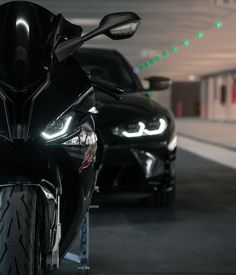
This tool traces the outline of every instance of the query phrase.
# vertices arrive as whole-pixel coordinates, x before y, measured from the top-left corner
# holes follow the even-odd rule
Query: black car
[[[79,49],[76,59],[89,71],[92,76],[114,83],[118,86],[124,88],[126,93],[122,96],[122,100],[119,101],[103,94],[97,96],[96,117],[97,132],[102,136],[105,150],[102,154],[103,162],[103,167],[99,175],[98,184],[102,192],[109,191],[122,191],[143,194],[154,194],[155,201],[161,206],[168,206],[173,205],[175,194],[175,163],[177,138],[175,132],[175,125],[174,118],[171,112],[148,97],[139,79],[129,64],[120,53],[115,50],[89,48]],[[164,78],[156,77],[149,78],[151,85],[157,88],[164,88],[163,83]]]

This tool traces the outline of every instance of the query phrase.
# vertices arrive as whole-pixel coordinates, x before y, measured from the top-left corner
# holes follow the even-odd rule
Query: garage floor
[[[91,274],[161,274],[165,275],[176,274],[236,274],[236,171],[180,150],[178,156],[177,170],[178,176],[177,206],[175,211],[146,207],[121,197],[111,199],[107,196],[100,208],[92,210],[91,221]],[[62,275],[77,274],[76,265],[67,261],[63,261],[60,272],[53,274]],[[76,244],[70,252],[77,252]]]

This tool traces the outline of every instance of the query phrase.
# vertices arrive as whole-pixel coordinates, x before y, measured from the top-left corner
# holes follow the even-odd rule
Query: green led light
[[[153,98],[154,97],[154,93],[150,90],[151,91],[147,91],[147,93],[146,93],[148,97]]]
[[[219,20],[214,23],[215,28],[219,29],[220,28],[223,26],[223,22]]]
[[[169,51],[165,50],[166,51],[163,51],[162,55],[165,57],[169,57]]]
[[[196,37],[200,39],[204,37],[204,33],[200,31],[201,32],[198,32],[196,36],[198,36]]]
[[[155,56],[154,60],[155,58],[155,61],[159,62],[157,61],[161,61],[161,59],[162,59],[160,55],[156,55],[158,56]]]
[[[189,46],[190,45],[190,41],[188,39],[184,39],[182,42],[183,45],[185,46]]]
[[[144,70],[145,68],[144,64],[141,64],[138,66],[140,70]]]
[[[149,61],[148,59],[148,64],[151,65],[155,64],[154,63],[154,62],[151,58]]]
[[[177,46],[173,46],[171,49],[173,53],[175,53],[179,50]]]

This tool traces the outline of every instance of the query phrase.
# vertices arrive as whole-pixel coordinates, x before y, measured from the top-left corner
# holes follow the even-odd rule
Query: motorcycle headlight
[[[60,140],[61,144],[68,146],[83,146],[81,147],[93,145],[97,143],[97,136],[93,130],[82,126],[77,129],[77,128],[73,129],[73,118],[75,117],[75,113],[72,112],[70,113],[62,116],[50,123],[41,134],[42,137],[49,142],[51,141],[52,143],[55,141]]]
[[[123,126],[112,129],[113,134],[121,137],[132,138],[138,137],[149,136],[159,135],[164,133],[168,125],[167,120],[164,118],[156,118],[158,119],[154,119],[151,121],[145,121],[147,122],[140,121]]]
[[[71,123],[73,119],[73,114],[68,114],[61,117],[60,117],[49,124],[41,134],[42,137],[48,141],[53,140],[66,135],[67,134],[70,127]]]

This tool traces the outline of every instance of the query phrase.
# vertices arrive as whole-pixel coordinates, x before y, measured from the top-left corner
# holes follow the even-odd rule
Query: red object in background
[[[234,105],[236,102],[236,79],[234,79],[231,89],[231,101]]]
[[[176,110],[176,117],[182,117],[183,115],[183,102],[182,101],[178,101],[177,103]]]
[[[220,95],[221,104],[223,104],[223,106],[226,102],[227,87],[223,84],[221,87],[221,97]]]

